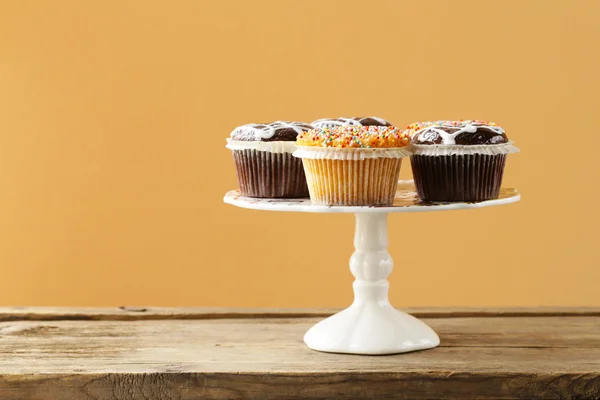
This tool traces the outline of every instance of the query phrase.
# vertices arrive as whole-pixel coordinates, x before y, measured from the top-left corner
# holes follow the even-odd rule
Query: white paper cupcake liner
[[[409,156],[411,153],[405,148],[339,148],[327,147],[305,146],[297,146],[297,150],[293,154],[293,156],[305,159],[347,160],[352,160],[357,161],[369,159],[390,158],[401,158]]]
[[[394,201],[402,159],[389,157],[377,159],[373,158],[362,160],[340,160],[303,158],[302,160],[308,184],[308,188],[312,203],[321,205],[352,206],[370,206],[391,205]]]
[[[420,145],[412,144],[407,149],[408,152],[413,155],[438,156],[463,155],[472,155],[476,154],[489,155],[498,155],[514,153],[518,153],[520,151],[512,142],[507,143],[491,145]]]
[[[239,141],[233,140],[228,138],[226,148],[233,150],[251,150],[268,152],[273,153],[293,153],[297,147],[295,141],[272,141],[268,142],[260,141]]]

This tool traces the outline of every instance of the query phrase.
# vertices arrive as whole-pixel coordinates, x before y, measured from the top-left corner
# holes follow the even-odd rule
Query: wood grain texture
[[[37,320],[115,320],[119,321],[161,319],[223,319],[246,318],[284,318],[327,317],[341,309],[253,309],[197,307],[173,308],[124,306],[115,308],[72,308],[50,307],[0,307],[0,321]],[[400,308],[418,318],[442,318],[496,316],[516,317],[527,316],[535,317],[542,316],[600,316],[600,308],[584,307],[577,307],[499,308]]]
[[[286,312],[250,310],[247,317],[224,318],[217,310],[187,312],[163,309],[155,314],[170,317],[124,320],[103,317],[119,313],[96,310],[96,320],[70,320],[69,316],[82,314],[82,310],[56,310],[45,312],[28,313],[26,318],[0,322],[0,399],[294,399],[443,399],[578,398],[600,398],[600,316],[577,310],[555,316],[539,315],[532,310],[520,310],[520,317],[504,312],[462,314],[436,311],[444,316],[423,319],[439,333],[442,344],[437,349],[392,356],[358,356],[321,353],[310,350],[302,342],[303,333],[321,317],[305,317],[309,310],[290,317]],[[215,318],[170,318],[192,314],[220,314]],[[68,318],[34,320],[32,315],[42,315]],[[232,311],[220,310],[226,315]]]

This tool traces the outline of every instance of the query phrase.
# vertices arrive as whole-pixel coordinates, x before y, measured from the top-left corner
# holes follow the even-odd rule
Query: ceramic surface
[[[418,212],[475,208],[512,203],[519,200],[520,196],[515,189],[502,189],[500,198],[477,203],[423,203],[417,198],[412,181],[401,181],[393,207],[333,207],[312,205],[309,199],[255,199],[241,196],[238,191],[231,191],[226,194],[224,201],[235,206],[259,210],[334,213],[341,212],[356,213],[356,225],[354,243],[355,251],[350,260],[350,268],[355,278],[353,285],[355,299],[350,307],[316,324],[304,336],[305,343],[312,349],[327,352],[372,355],[394,354],[437,347],[441,341],[433,330],[421,321],[394,308],[388,301],[389,283],[387,279],[393,268],[393,262],[388,250],[387,219],[388,213],[399,212]]]
[[[499,198],[482,202],[466,203],[433,203],[420,201],[418,197],[412,181],[400,181],[393,205],[389,206],[334,206],[312,205],[309,198],[299,199],[286,199],[252,198],[241,196],[239,190],[228,191],[223,202],[244,208],[274,211],[330,213],[383,213],[439,211],[486,207],[511,203],[519,201],[520,196],[517,190],[512,188],[502,188]]]

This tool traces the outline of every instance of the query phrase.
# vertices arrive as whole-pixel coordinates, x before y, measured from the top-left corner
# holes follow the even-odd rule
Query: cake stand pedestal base
[[[356,279],[353,285],[355,298],[353,304],[348,308],[316,324],[304,336],[305,343],[312,349],[326,352],[377,355],[401,353],[432,348],[439,345],[439,338],[435,332],[421,321],[392,307],[388,300],[389,283],[387,279],[392,270],[393,264],[392,259],[387,250],[388,243],[387,230],[387,213],[356,213],[356,228],[354,241],[355,251],[350,260],[350,268]]]
[[[512,203],[519,201],[520,196],[517,190],[512,188],[501,188],[499,198],[475,203],[424,203],[420,201],[412,181],[400,181],[393,204],[385,207],[357,206],[329,206],[312,204],[310,199],[260,199],[243,197],[238,190],[229,191],[224,198],[224,202],[240,207],[259,210],[322,213],[354,213],[356,217],[356,228],[354,241],[355,251],[350,260],[350,268],[356,279],[353,285],[355,297],[352,306],[322,321],[313,327],[305,334],[304,341],[312,349],[327,352],[373,355],[393,354],[432,348],[439,345],[439,339],[435,332],[424,323],[409,315],[394,309],[388,301],[389,284],[387,278],[392,271],[393,263],[387,248],[388,243],[387,220],[388,213],[419,212],[481,208]]]

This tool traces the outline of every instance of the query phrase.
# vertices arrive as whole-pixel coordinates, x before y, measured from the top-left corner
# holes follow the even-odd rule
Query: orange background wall
[[[396,306],[509,305],[599,305],[600,258],[599,251],[599,81],[600,1],[276,1],[4,1],[0,3],[0,305],[70,305],[75,306],[174,305],[306,307],[344,306],[352,300],[348,262],[352,252],[353,218],[348,215],[301,215],[241,210],[221,203],[224,192],[236,186],[234,166],[224,141],[233,127],[245,123],[281,119],[310,121],[320,117],[377,115],[402,126],[417,120],[475,118],[497,121],[523,152],[509,157],[504,185],[519,188],[524,198],[519,204],[482,210],[390,216],[390,251],[395,260],[391,297]],[[404,164],[402,178],[411,177],[408,163]]]

